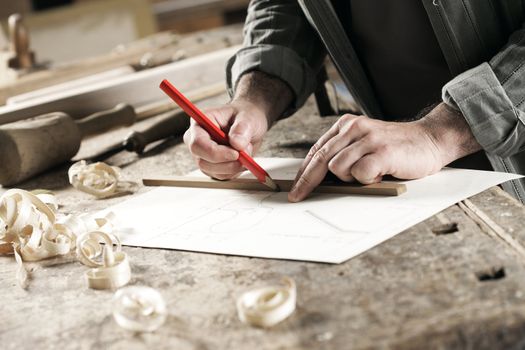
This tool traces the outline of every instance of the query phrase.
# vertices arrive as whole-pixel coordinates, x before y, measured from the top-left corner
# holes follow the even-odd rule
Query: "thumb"
[[[246,150],[250,144],[252,140],[254,131],[253,124],[252,126],[253,121],[246,117],[246,114],[243,113],[238,115],[235,120],[230,129],[229,133],[229,137],[230,145],[237,150]]]

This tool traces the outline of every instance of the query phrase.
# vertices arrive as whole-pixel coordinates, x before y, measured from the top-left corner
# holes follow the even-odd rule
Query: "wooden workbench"
[[[488,349],[519,348],[525,344],[525,256],[520,252],[525,242],[525,209],[497,187],[471,198],[471,203],[491,218],[498,226],[487,226],[475,215],[456,205],[357,257],[338,265],[237,257],[157,249],[123,248],[130,256],[133,285],[147,285],[159,290],[168,302],[169,318],[163,327],[151,334],[134,334],[119,328],[113,320],[110,311],[113,292],[88,289],[83,277],[86,267],[77,262],[35,265],[29,289],[25,292],[15,282],[15,263],[13,257],[0,257],[0,298],[1,302],[0,343],[3,349],[338,349],[392,348],[399,349],[441,348],[454,349]],[[294,278],[298,286],[298,308],[291,318],[268,331],[241,324],[236,315],[235,299],[246,290],[278,281],[284,275]],[[311,145],[337,118],[318,118],[312,100],[294,116],[280,122],[271,130],[259,155],[281,157],[303,157]],[[123,167],[123,179],[137,181],[148,175],[181,175],[195,167],[185,146],[176,138],[157,145],[141,157],[125,152],[110,158],[109,163]],[[65,165],[20,186],[25,189],[46,188],[56,192],[63,211],[77,213],[101,209],[130,197],[96,200],[69,187]],[[84,143],[81,154],[87,155],[123,136],[129,130],[119,130]],[[458,223],[458,232],[437,235],[440,225]],[[226,95],[199,105],[203,106],[226,101]],[[506,243],[497,233],[500,228],[508,235]],[[139,193],[149,190],[141,186]]]

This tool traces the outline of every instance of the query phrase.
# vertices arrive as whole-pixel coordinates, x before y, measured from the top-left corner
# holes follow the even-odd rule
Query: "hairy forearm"
[[[254,71],[243,75],[238,82],[232,102],[237,101],[249,102],[261,109],[266,116],[270,125],[278,119],[292,103],[294,96],[292,91],[288,85],[279,79],[258,71]]]
[[[438,105],[423,118],[418,121],[427,131],[432,140],[439,150],[443,161],[444,166],[455,160],[476,152],[482,149],[472,133],[468,124],[460,112],[450,107],[444,103]]]

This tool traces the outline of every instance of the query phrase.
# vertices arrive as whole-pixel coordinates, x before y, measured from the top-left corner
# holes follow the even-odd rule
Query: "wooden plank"
[[[180,0],[174,1],[168,0],[166,1],[155,1],[152,5],[152,11],[156,14],[159,26],[161,30],[173,30],[180,33],[189,32],[205,28],[209,28],[221,26],[231,21],[231,13],[239,13],[240,15],[236,18],[239,22],[243,20],[242,13],[246,11],[250,0]]]
[[[246,179],[240,178],[227,181],[220,181],[205,177],[196,177],[178,176],[180,177],[158,178],[144,178],[142,183],[146,186],[162,186],[185,187],[204,188],[227,189],[266,191],[271,191],[271,189],[254,179]],[[406,191],[406,185],[394,182],[384,182],[367,185],[331,182],[322,184],[315,188],[312,192],[319,193],[349,194],[388,196],[396,196],[400,195]],[[282,191],[287,192],[291,190],[293,184],[293,180],[274,180]]]
[[[153,116],[159,115],[174,109],[180,109],[177,104],[170,100],[167,101],[163,101],[151,103],[137,108],[136,107],[137,119],[138,120],[146,119]],[[189,91],[186,95],[189,100],[195,102],[201,101],[201,100],[213,97],[226,92],[226,86],[224,82],[216,83],[201,87],[197,89]]]
[[[135,107],[154,102],[168,99],[158,87],[161,81],[166,78],[171,79],[183,91],[187,89],[195,79],[199,78],[202,84],[205,85],[223,80],[224,72],[216,67],[224,67],[227,60],[237,51],[239,47],[232,47],[182,61],[173,63],[113,79],[108,81],[102,81],[91,85],[57,93],[53,95],[27,101],[23,103],[0,107],[0,124],[7,123],[32,117],[43,114],[59,111],[69,114],[72,118],[80,118],[99,111],[111,108],[120,103],[127,103]]]
[[[486,213],[477,206],[469,199],[466,199],[457,205],[475,222],[479,225],[482,230],[495,239],[501,240],[507,244],[525,261],[525,247],[508,232],[503,227],[498,224]]]
[[[152,8],[153,12],[158,16],[165,16],[185,18],[185,17],[190,16],[196,13],[209,12],[223,12],[231,10],[247,9],[250,0],[201,0],[197,1],[193,0],[187,0],[169,1],[163,0],[161,1],[153,1]]]
[[[31,100],[54,95],[61,92],[89,85],[99,82],[134,73],[135,71],[130,65],[123,66],[85,77],[54,85],[45,88],[33,90],[29,92],[14,96],[7,99],[6,105],[14,105],[24,103]]]
[[[129,65],[142,69],[188,58],[240,44],[242,40],[242,26],[233,25],[213,30],[202,31],[184,35],[178,35],[168,32],[159,33],[126,45],[122,45],[110,53],[100,56],[93,57],[77,62],[54,66],[46,70],[32,72],[21,76],[14,82],[7,84],[0,84],[0,105],[5,103],[9,97],[15,96],[23,93],[84,77]]]

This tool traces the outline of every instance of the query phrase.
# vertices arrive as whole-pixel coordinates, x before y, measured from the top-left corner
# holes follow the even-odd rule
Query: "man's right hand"
[[[293,93],[287,84],[278,79],[264,73],[256,71],[252,71],[241,76],[237,85],[234,98],[229,104],[204,111],[211,121],[220,127],[229,137],[230,146],[221,145],[211,139],[209,134],[192,120],[190,127],[184,136],[184,141],[188,146],[201,171],[211,177],[222,180],[230,179],[241,173],[244,169],[238,161],[239,151],[244,151],[253,156],[262,143],[263,137],[273,122],[277,120],[290,105],[293,99]]]
[[[239,155],[238,151],[243,150],[251,155],[257,151],[268,128],[268,120],[263,110],[251,102],[247,101],[233,101],[229,104],[203,111],[206,115],[228,135],[231,147],[219,144],[211,139],[210,135],[192,119],[190,127],[184,135],[184,141],[187,145],[201,171],[211,177],[221,180],[231,179],[240,174],[244,169],[237,159]]]

